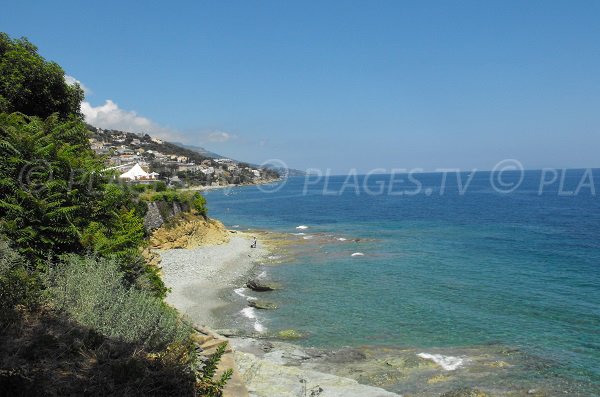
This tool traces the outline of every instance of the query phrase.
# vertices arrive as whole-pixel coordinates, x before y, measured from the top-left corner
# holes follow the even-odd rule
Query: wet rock
[[[248,306],[253,307],[257,309],[264,310],[273,310],[277,309],[277,305],[273,303],[265,301],[259,300],[251,300],[253,301],[248,301]]]
[[[252,279],[247,282],[246,286],[252,290],[255,291],[259,292],[272,291],[276,289],[280,289],[278,285],[274,283],[261,281],[254,279]]]
[[[244,334],[245,333],[238,329],[219,329],[215,331],[216,333],[225,337],[234,337],[239,336]]]
[[[440,396],[441,397],[490,397],[488,394],[480,390],[472,388],[466,387],[447,392],[445,393]]]
[[[235,359],[243,379],[248,387],[250,394],[259,397],[289,397],[308,396],[313,391],[319,391],[318,397],[398,397],[398,395],[379,388],[360,384],[355,380],[302,368],[297,366],[282,365],[266,359],[262,359],[251,354],[235,351]]]
[[[451,379],[449,376],[440,374],[432,377],[427,380],[427,383],[430,384],[434,384],[442,382],[445,382]]]
[[[326,360],[327,362],[336,363],[345,363],[358,361],[363,360],[367,357],[365,354],[357,349],[349,348],[344,348],[346,349],[341,349],[333,352],[329,354]]]
[[[300,339],[304,337],[305,336],[296,330],[292,329],[288,329],[286,330],[282,330],[277,333],[277,337],[284,339],[292,340],[295,339]]]

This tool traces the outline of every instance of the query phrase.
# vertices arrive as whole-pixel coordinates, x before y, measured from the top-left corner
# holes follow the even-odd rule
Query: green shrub
[[[142,184],[133,184],[132,183],[131,188],[134,192],[141,193],[145,191],[146,191],[146,185]]]
[[[17,315],[16,307],[19,305],[27,307],[31,307],[36,303],[37,293],[39,289],[39,285],[36,278],[32,276],[26,267],[26,262],[16,251],[12,249],[4,238],[0,237],[0,326],[15,320]]]
[[[117,262],[107,259],[82,258],[75,256],[67,256],[64,262],[50,270],[47,276],[48,296],[56,308],[67,313],[70,317],[79,323],[95,330],[108,337],[119,339],[127,342],[139,344],[152,351],[158,351],[173,343],[188,344],[192,329],[180,319],[176,311],[148,292],[126,287],[123,282],[123,275]]]
[[[0,114],[0,231],[15,243],[15,247],[24,257],[39,264],[45,262],[49,253],[57,255],[68,252],[76,252],[82,250],[79,238],[80,231],[88,223],[105,181],[100,175],[104,165],[89,147],[86,128],[82,122],[75,120],[63,121],[54,116],[42,120],[16,113],[12,114]]]
[[[155,192],[162,192],[167,190],[167,186],[165,182],[163,181],[156,181],[152,186]]]
[[[203,216],[206,217],[207,215],[206,199],[203,195],[197,192],[192,196],[192,207],[198,214]]]

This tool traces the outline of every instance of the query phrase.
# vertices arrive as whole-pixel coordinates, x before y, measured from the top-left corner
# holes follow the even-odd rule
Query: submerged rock
[[[272,310],[277,309],[277,305],[273,303],[265,301],[259,300],[251,300],[253,301],[248,301],[248,306],[253,307],[257,309],[264,310]]]
[[[277,333],[277,337],[281,338],[282,339],[290,339],[288,340],[296,339],[300,339],[304,337],[305,336],[296,330],[292,329],[288,329],[286,330],[282,330]]]
[[[439,397],[490,397],[488,394],[480,390],[467,387],[465,387],[448,392],[444,393]]]
[[[255,291],[259,292],[272,291],[276,289],[279,289],[279,285],[275,283],[267,282],[260,281],[255,279],[252,279],[247,282],[246,286],[252,290]]]

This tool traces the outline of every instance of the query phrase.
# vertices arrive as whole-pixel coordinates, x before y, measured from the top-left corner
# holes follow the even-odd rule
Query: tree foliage
[[[147,272],[139,251],[145,237],[141,209],[125,186],[113,183],[102,162],[89,147],[85,125],[77,119],[61,120],[56,114],[44,120],[14,113],[0,115],[0,231],[13,241],[20,254],[33,263],[41,265],[49,258],[56,258],[62,254],[91,252],[118,260],[131,282]],[[160,281],[148,273],[158,292],[165,288]]]
[[[82,88],[77,84],[68,84],[65,80],[65,74],[62,68],[56,63],[47,61],[37,52],[37,47],[24,38],[18,39],[11,39],[6,33],[0,33],[0,112],[20,112],[31,116],[48,117],[54,113],[58,113],[63,119],[74,115],[81,118],[80,105],[84,95]]]
[[[51,254],[82,251],[81,232],[89,222],[88,218],[98,200],[103,181],[101,176],[102,164],[89,147],[84,126],[80,121],[74,119],[63,121],[55,115],[44,120],[15,113],[11,114],[0,114],[0,230],[15,242],[20,252],[30,260],[39,261]]]

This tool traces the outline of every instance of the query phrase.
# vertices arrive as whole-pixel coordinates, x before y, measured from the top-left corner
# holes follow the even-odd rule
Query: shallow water
[[[589,185],[572,195],[584,176],[583,171],[570,170],[562,184],[544,186],[540,195],[541,173],[527,171],[521,185],[511,193],[501,193],[493,189],[489,173],[476,173],[465,192],[452,174],[443,182],[441,174],[418,174],[423,189],[417,194],[389,195],[389,176],[373,176],[354,187],[342,176],[310,185],[305,178],[292,178],[275,193],[264,192],[267,188],[247,187],[206,193],[211,215],[227,224],[289,233],[295,255],[284,264],[266,268],[267,276],[283,283],[284,289],[269,293],[268,299],[278,304],[279,310],[253,312],[266,333],[293,327],[308,336],[298,343],[321,347],[352,346],[392,346],[414,349],[414,354],[422,353],[455,356],[460,351],[485,351],[489,345],[520,353],[510,369],[496,368],[482,377],[453,374],[455,384],[477,384],[495,391],[502,382],[508,390],[545,387],[548,394],[600,395],[600,198]],[[410,392],[408,383],[389,386],[396,391]],[[600,170],[594,170],[592,183],[600,188]],[[370,195],[383,184],[385,194]],[[392,193],[402,192],[402,186],[393,186]],[[414,184],[403,190],[412,193]],[[235,318],[236,326],[245,319]],[[512,177],[504,175],[504,183]]]

